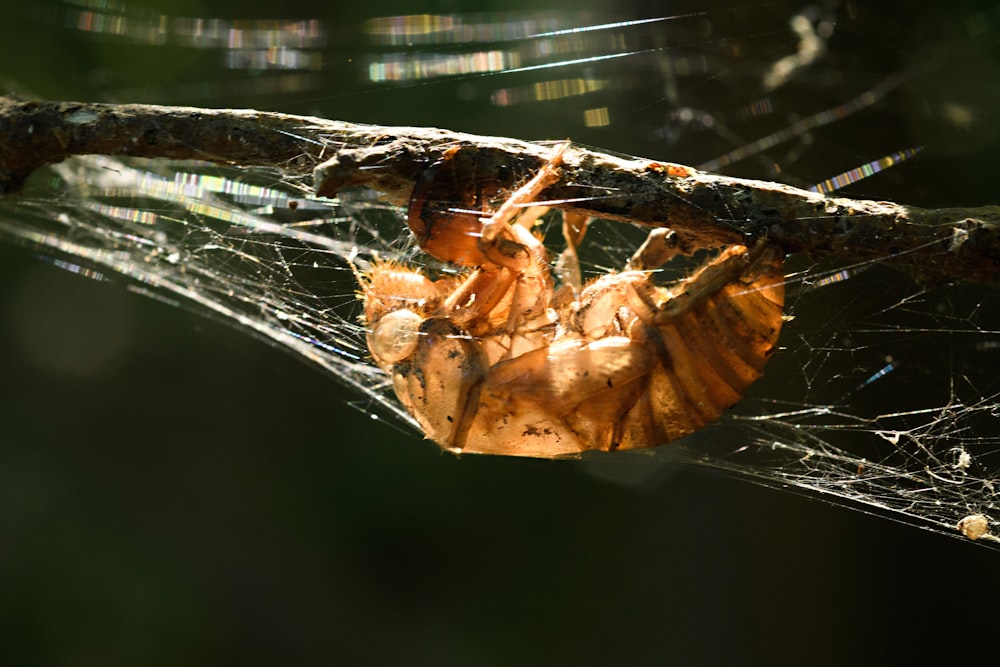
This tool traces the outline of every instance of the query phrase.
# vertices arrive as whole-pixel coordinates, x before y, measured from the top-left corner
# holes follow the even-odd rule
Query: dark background
[[[7,664],[472,664],[900,664],[934,652],[985,654],[996,628],[997,551],[697,469],[680,468],[645,484],[622,485],[600,480],[579,464],[447,456],[414,434],[372,421],[335,382],[319,371],[228,326],[56,269],[20,246],[0,245],[0,655]],[[731,2],[669,6],[669,14],[704,11],[714,33],[699,33],[693,21],[667,38],[665,57],[692,53],[728,63],[721,73],[679,78],[680,97],[668,103],[650,58],[594,64],[598,72],[641,82],[592,100],[498,108],[489,104],[490,90],[539,80],[537,72],[398,87],[366,84],[359,60],[376,50],[359,29],[366,18],[416,12],[461,13],[486,6],[463,2],[318,4],[186,2],[126,6],[130,12],[226,18],[319,18],[330,33],[324,66],[307,91],[264,92],[273,73],[224,69],[222,50],[141,44],[75,29],[76,5],[53,3],[15,9],[0,24],[0,86],[48,98],[266,108],[364,122],[423,125],[532,139],[566,137],[608,149],[695,164],[731,148],[716,133],[684,130],[676,143],[664,132],[671,108],[687,105],[719,111],[746,141],[793,123],[797,116],[741,121],[736,111],[759,95],[746,68],[795,49],[784,23],[806,3]],[[997,7],[985,15],[993,30],[972,40],[966,18],[990,3],[851,3],[837,5],[838,27],[827,62],[788,95],[799,117],[847,101],[891,73],[930,59],[934,75],[915,79],[869,113],[818,132],[802,158],[774,158],[810,183],[909,145],[928,144],[920,158],[852,188],[854,194],[937,206],[995,202]],[[663,15],[659,3],[586,3],[595,23]],[[976,122],[963,133],[926,110],[959,98],[974,110]],[[585,128],[581,109],[604,104],[612,114],[610,127]],[[730,173],[755,177],[776,176],[752,160]],[[644,47],[657,44],[654,29],[628,32]],[[490,7],[490,12],[539,8],[523,3]]]

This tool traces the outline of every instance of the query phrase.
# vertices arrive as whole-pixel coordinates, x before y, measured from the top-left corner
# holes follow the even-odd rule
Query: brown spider
[[[575,249],[586,228],[586,220],[568,214],[563,220],[568,249],[561,256],[565,286],[556,291],[545,247],[530,230],[544,208],[528,207],[540,192],[560,178],[560,165],[568,143],[556,148],[547,164],[490,215],[457,212],[451,207],[482,207],[483,193],[503,187],[471,183],[459,162],[470,155],[457,148],[425,173],[411,196],[408,223],[424,250],[443,261],[476,267],[459,277],[432,281],[418,270],[390,262],[378,262],[360,279],[370,353],[378,365],[391,375],[396,395],[430,438],[449,451],[550,458],[577,455],[586,450],[614,450],[655,446],[686,436],[718,418],[759,377],[780,333],[784,296],[781,252],[767,243],[729,247],[687,279],[665,288],[652,283],[649,271],[673,256],[669,230],[655,229],[622,273],[610,273],[580,287]]]

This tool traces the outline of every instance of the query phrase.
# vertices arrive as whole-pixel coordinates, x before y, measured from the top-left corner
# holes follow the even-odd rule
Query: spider
[[[587,228],[587,219],[565,213],[563,231],[568,246],[561,256],[563,286],[556,290],[547,250],[531,230],[544,208],[530,206],[540,192],[561,178],[560,168],[568,143],[554,149],[546,165],[490,215],[455,208],[481,206],[491,188],[467,177],[469,149],[454,148],[420,177],[411,198],[407,222],[423,249],[438,259],[472,268],[457,277],[433,281],[418,269],[378,260],[365,275],[359,275],[369,350],[375,362],[391,376],[395,394],[430,439],[449,451],[546,458],[578,456],[585,451],[642,448],[670,442],[701,429],[733,405],[759,376],[776,343],[781,328],[784,294],[781,251],[763,241],[752,247],[730,246],[687,279],[666,287],[654,284],[650,272],[675,254],[669,230],[655,229],[622,272],[612,272],[581,286],[575,250]]]

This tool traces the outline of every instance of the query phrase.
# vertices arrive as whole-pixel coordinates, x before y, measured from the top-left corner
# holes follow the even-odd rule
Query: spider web
[[[416,29],[403,17],[368,24],[367,85],[378,87],[457,79],[459,95],[471,82],[489,87],[492,106],[513,121],[555,102],[574,130],[598,140],[603,129],[626,126],[614,148],[747,177],[760,177],[925,205],[973,205],[988,202],[955,200],[977,194],[960,185],[946,191],[919,180],[921,164],[928,171],[993,139],[985,121],[997,102],[953,73],[953,66],[997,34],[997,12],[952,17],[962,39],[937,38],[932,54],[918,58],[899,46],[898,58],[853,58],[857,45],[876,49],[875,39],[849,30],[874,26],[880,17],[855,18],[835,3],[773,5],[751,19],[730,8],[640,24],[572,14],[464,15],[430,42],[441,50],[413,47]],[[775,487],[809,494],[956,537],[958,521],[978,514],[996,526],[1000,395],[996,373],[998,293],[994,286],[921,286],[880,263],[818,262],[795,256],[787,262],[789,319],[765,375],[720,422],[679,443],[628,455],[652,472],[678,462],[716,468]],[[90,157],[59,164],[18,199],[6,203],[0,228],[8,239],[32,247],[62,267],[97,278],[123,277],[130,290],[219,319],[310,361],[353,389],[360,409],[420,437],[412,418],[399,408],[385,377],[368,362],[351,267],[365,268],[375,255],[448,272],[415,249],[403,223],[404,213],[365,191],[348,192],[335,200],[313,198],[307,181],[276,171]],[[596,223],[585,240],[584,265],[588,277],[619,269],[644,236],[644,230],[616,223]],[[926,112],[905,115],[906,131],[885,119],[927,91]],[[594,454],[586,463],[600,474],[608,457]],[[485,45],[500,54],[495,61],[479,57]],[[739,50],[724,36],[731,30],[742,37]],[[628,71],[612,61],[630,57]],[[669,268],[681,276],[691,265]],[[882,68],[856,69],[876,61]]]

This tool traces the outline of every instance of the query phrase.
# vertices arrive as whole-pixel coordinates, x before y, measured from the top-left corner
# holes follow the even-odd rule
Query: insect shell
[[[555,290],[545,247],[530,231],[531,221],[517,220],[519,209],[555,180],[566,144],[555,149],[549,162],[490,217],[457,212],[447,203],[460,194],[464,209],[482,206],[483,188],[459,186],[468,179],[475,184],[486,162],[469,159],[468,151],[453,151],[425,174],[414,190],[408,222],[424,249],[443,261],[476,267],[455,278],[433,282],[419,270],[389,262],[376,262],[369,273],[360,277],[369,349],[375,362],[391,376],[395,393],[429,438],[449,451],[547,458],[577,456],[585,451],[642,448],[666,443],[699,430],[737,402],[760,375],[776,344],[781,326],[784,297],[781,251],[772,245],[730,246],[689,278],[667,287],[654,284],[648,270],[665,259],[655,250],[629,261],[634,270],[606,274],[583,287],[577,296],[567,289]],[[663,230],[654,230],[644,248],[662,247]]]

